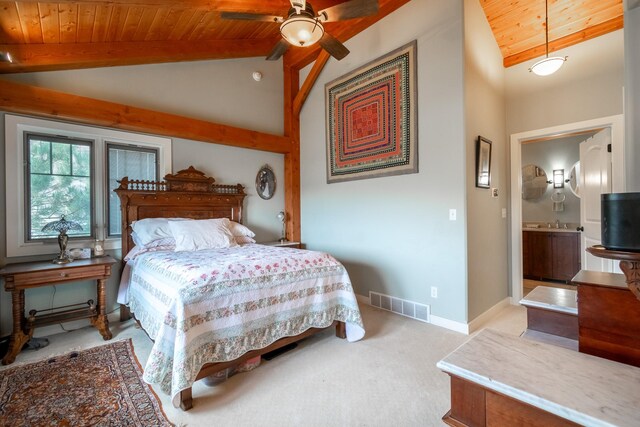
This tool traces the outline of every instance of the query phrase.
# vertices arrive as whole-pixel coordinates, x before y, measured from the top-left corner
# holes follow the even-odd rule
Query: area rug
[[[18,366],[0,371],[0,426],[172,426],[164,414],[155,394],[142,379],[142,370],[133,351],[132,343],[130,339],[50,358],[39,362]]]

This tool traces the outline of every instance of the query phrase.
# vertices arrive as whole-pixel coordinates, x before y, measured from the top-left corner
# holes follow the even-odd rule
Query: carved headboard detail
[[[220,218],[225,217],[237,222],[242,222],[242,212],[243,202],[245,195],[244,188],[241,184],[231,185],[215,184],[214,178],[208,177],[202,172],[191,166],[174,174],[167,174],[162,181],[131,180],[125,177],[118,181],[120,185],[115,191],[120,199],[122,220],[122,256],[124,257],[134,245],[131,236],[131,222],[146,218],[170,218],[175,217],[199,219]]]

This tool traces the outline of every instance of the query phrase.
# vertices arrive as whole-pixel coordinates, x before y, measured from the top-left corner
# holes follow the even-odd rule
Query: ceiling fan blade
[[[221,18],[229,20],[247,20],[251,21],[272,22],[280,23],[283,22],[284,18],[278,16],[257,14],[250,13],[234,12],[221,12]]]
[[[379,9],[379,5],[377,0],[352,0],[327,8],[318,12],[318,15],[322,22],[330,22],[350,19],[373,15],[377,13]]]
[[[270,53],[266,58],[268,60],[278,60],[287,50],[290,44],[282,38],[274,47]]]
[[[340,60],[347,56],[350,52],[342,43],[328,33],[326,31],[320,40],[319,39],[319,44],[332,56],[336,59]]]

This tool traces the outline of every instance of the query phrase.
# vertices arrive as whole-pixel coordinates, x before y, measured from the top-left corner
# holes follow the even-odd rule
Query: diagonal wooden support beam
[[[286,154],[292,152],[292,143],[290,138],[171,114],[55,91],[48,89],[10,82],[0,79],[0,110],[25,114],[70,120],[82,123],[153,134],[265,151]]]
[[[300,90],[293,101],[293,115],[299,115],[306,99],[327,62],[330,56],[324,49],[318,56],[309,74],[305,80]]]

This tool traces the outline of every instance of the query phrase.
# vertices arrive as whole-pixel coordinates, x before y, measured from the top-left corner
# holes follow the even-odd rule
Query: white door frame
[[[511,213],[510,217],[511,249],[511,304],[517,304],[522,298],[522,203],[521,194],[522,188],[521,167],[521,144],[528,140],[556,136],[595,129],[611,128],[612,158],[612,192],[625,192],[624,159],[624,115],[611,116],[529,131],[510,135],[510,144],[511,169],[510,184]]]

